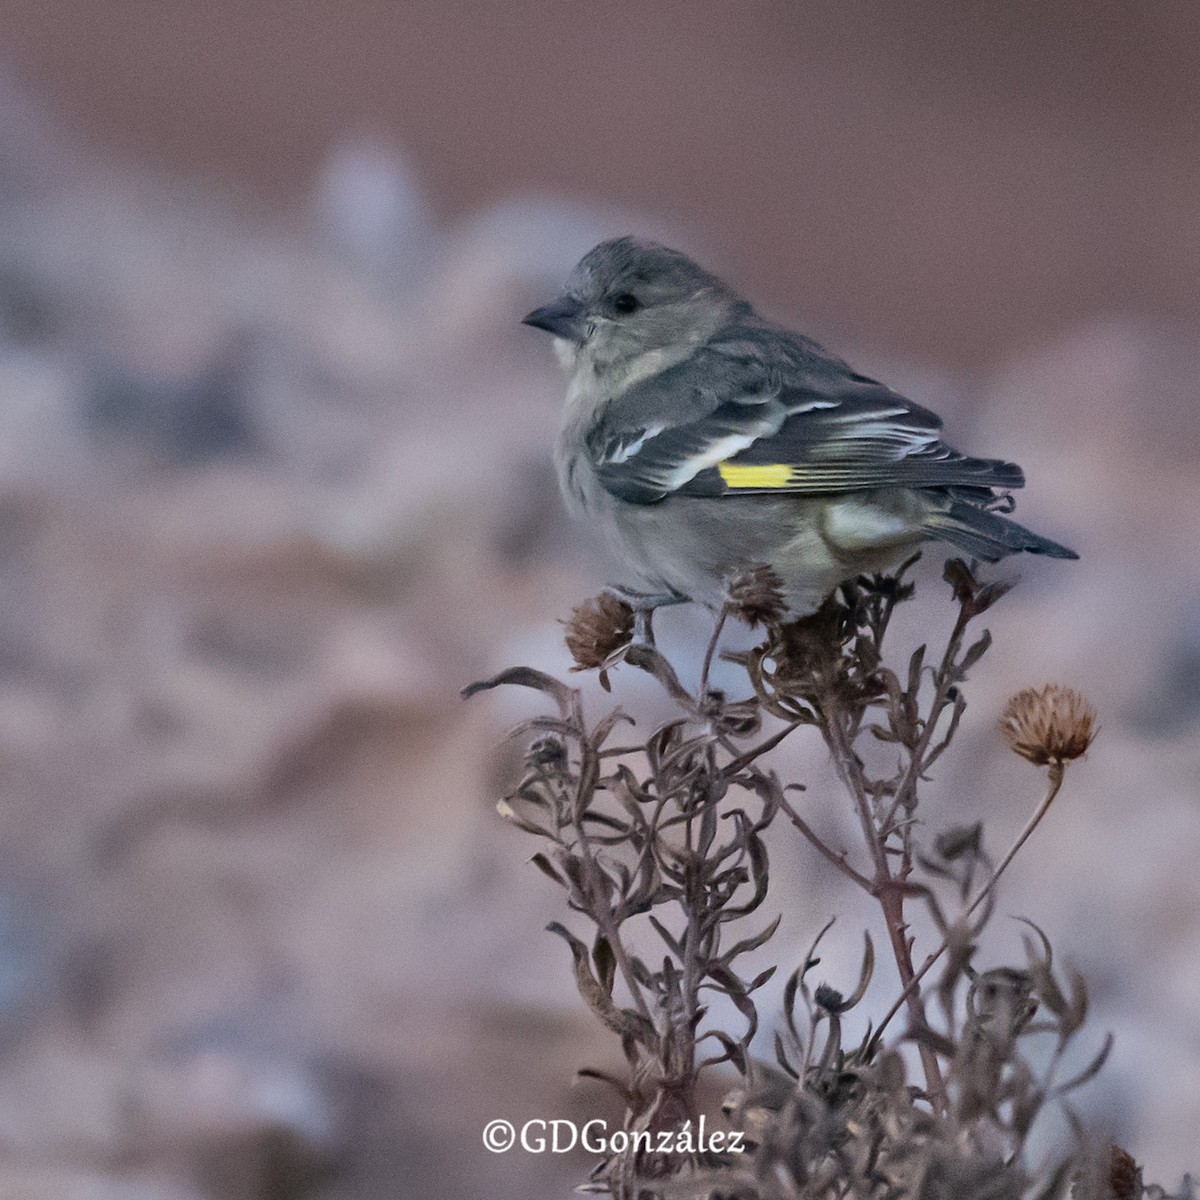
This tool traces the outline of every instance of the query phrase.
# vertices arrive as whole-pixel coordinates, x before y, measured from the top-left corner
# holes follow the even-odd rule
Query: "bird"
[[[688,600],[721,611],[730,578],[740,571],[767,567],[780,579],[789,619],[811,614],[842,582],[893,567],[929,540],[945,543],[972,558],[991,563],[1018,552],[1075,560],[1075,552],[1007,518],[1025,475],[1014,462],[963,455],[942,440],[939,416],[850,366],[814,340],[763,317],[735,290],[680,251],[629,236],[602,242],[586,254],[570,274],[562,295],[524,316],[523,323],[550,334],[569,379],[554,460],[568,510],[600,527],[631,579],[615,589],[641,613]]]

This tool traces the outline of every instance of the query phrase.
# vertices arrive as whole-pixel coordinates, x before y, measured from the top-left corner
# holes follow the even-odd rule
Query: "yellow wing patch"
[[[795,473],[794,466],[787,464],[739,465],[726,462],[718,465],[718,471],[722,479],[729,488],[752,488],[757,489],[786,487],[793,481]]]

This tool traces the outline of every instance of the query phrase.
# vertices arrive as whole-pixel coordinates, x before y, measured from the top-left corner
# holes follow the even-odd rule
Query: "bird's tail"
[[[993,563],[1013,553],[1025,552],[1063,559],[1077,559],[1078,555],[1068,548],[1034,533],[1017,523],[984,508],[952,498],[948,498],[925,516],[923,527],[930,536],[948,542],[975,558]]]

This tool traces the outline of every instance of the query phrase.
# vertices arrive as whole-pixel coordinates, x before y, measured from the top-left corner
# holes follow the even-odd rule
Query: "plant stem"
[[[969,917],[992,890],[1013,859],[1043,819],[1061,787],[1065,773],[1065,764],[1061,762],[1054,762],[1049,765],[1047,793],[995,870],[965,911],[964,918]]]
[[[609,943],[618,967],[640,1015],[653,1027],[654,1022],[620,937],[620,932],[610,907],[600,899],[602,892],[594,883],[602,872],[595,859],[583,823],[583,815],[587,807],[587,799],[595,793],[599,776],[599,759],[585,738],[582,742],[582,747],[579,783],[572,807],[572,822],[578,838],[578,849],[584,865],[589,893],[598,898],[595,910],[589,913],[600,931]]]
[[[717,645],[729,612],[727,603],[721,610],[716,621],[713,633],[708,644],[703,662],[697,696],[697,700],[702,703],[708,688],[708,683],[711,666]]]
[[[870,852],[875,863],[875,877],[870,889],[880,903],[905,997],[915,1026],[919,1029],[927,1024],[922,997],[912,983],[915,975],[903,909],[904,897],[891,872],[883,842],[876,827],[862,776],[861,766],[842,727],[835,703],[832,712],[823,719],[821,727],[841,779],[853,798]],[[918,1043],[929,1101],[937,1111],[944,1111],[947,1102],[945,1084],[936,1052],[922,1040]]]
[[[962,914],[960,923],[966,920],[992,892],[1000,877],[1044,817],[1061,787],[1065,772],[1065,763],[1054,762],[1049,765],[1048,789],[1046,794],[1001,861]],[[908,982],[901,993],[881,1021],[871,1039],[871,1047],[877,1046],[885,1028],[902,1006],[916,994],[921,981],[949,946],[953,934],[947,933],[937,948],[929,956]]]
[[[912,796],[925,764],[924,760],[935,732],[937,724],[947,702],[949,692],[956,682],[953,667],[970,620],[964,604],[960,610],[935,676],[936,682],[935,692],[930,708],[930,712],[915,746],[910,753],[909,764],[895,797],[892,807],[892,815],[901,807],[912,807]]]
[[[781,795],[778,799],[779,806],[805,838],[837,869],[866,891],[873,892],[874,888],[872,882],[865,876],[849,865],[845,858],[845,854],[838,855],[818,836],[804,820]]]
[[[869,852],[875,865],[875,887],[889,881],[891,876],[883,846],[878,836],[862,779],[860,765],[838,719],[836,708],[831,717],[824,717],[821,723],[821,731],[829,747],[839,776],[854,802]]]

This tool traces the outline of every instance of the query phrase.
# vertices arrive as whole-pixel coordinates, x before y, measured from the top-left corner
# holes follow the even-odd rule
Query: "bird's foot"
[[[653,614],[656,609],[685,603],[689,598],[672,590],[661,592],[644,592],[621,585],[607,585],[606,591],[626,603],[633,609],[635,618],[634,637],[650,647],[655,645],[652,623]]]

